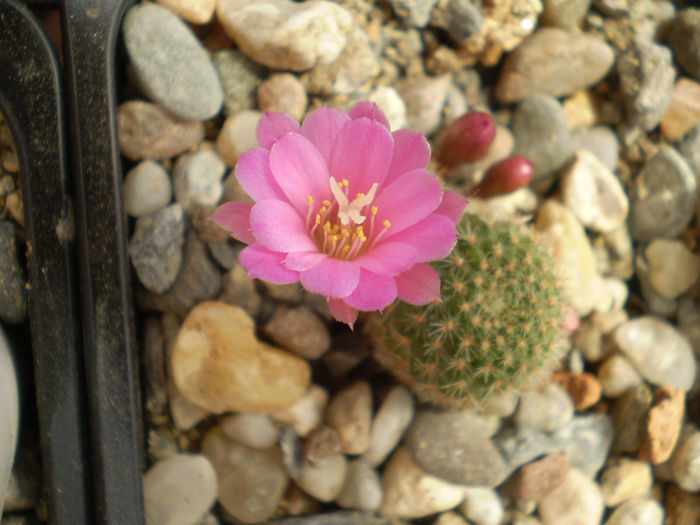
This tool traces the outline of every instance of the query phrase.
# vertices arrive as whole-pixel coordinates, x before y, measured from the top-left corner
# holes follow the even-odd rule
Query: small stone
[[[540,22],[543,25],[558,27],[574,33],[581,25],[581,23],[589,9],[591,4],[591,0],[543,0],[544,10]]]
[[[351,14],[340,6],[323,0],[310,3],[296,3],[289,0],[264,0],[251,4],[246,0],[220,0],[217,4],[217,16],[225,31],[245,54],[254,60],[274,69],[303,71],[320,64],[329,64],[339,56],[346,44],[348,34],[353,25]]]
[[[482,15],[480,7],[468,0],[441,0],[432,12],[431,25],[444,29],[453,40],[457,42],[461,42],[480,33],[484,23],[484,16]]]
[[[504,61],[496,91],[496,96],[501,103],[517,102],[535,94],[549,95],[556,97],[567,95],[594,85],[608,73],[614,62],[614,51],[602,39],[583,33],[575,34],[556,28],[542,28],[528,38],[510,55]],[[551,53],[554,48],[557,52]]]
[[[633,183],[630,193],[630,230],[633,240],[648,241],[658,237],[676,237],[686,228],[692,216],[695,207],[698,181],[693,172],[681,155],[672,147],[665,145],[660,147],[657,153],[647,161]]]
[[[406,447],[401,446],[393,453],[386,466],[382,478],[384,497],[379,511],[382,516],[411,519],[425,516],[453,508],[464,500],[464,487],[450,483],[425,472],[415,463]]]
[[[598,370],[598,378],[602,387],[603,394],[609,398],[616,398],[622,395],[625,391],[643,384],[643,379],[634,366],[627,358],[620,354],[614,354],[608,358],[603,362]]]
[[[193,525],[212,507],[217,498],[218,492],[217,475],[211,463],[205,456],[200,455],[178,454],[159,461],[150,468],[143,478],[143,489],[146,524],[151,525]]]
[[[574,150],[585,150],[593,153],[602,164],[609,170],[614,173],[618,163],[620,146],[616,135],[608,126],[593,126],[593,127],[577,131],[572,135],[573,147]]]
[[[527,464],[521,467],[512,477],[511,493],[512,497],[521,500],[526,500],[539,501],[564,482],[567,476],[570,464],[568,457],[562,454],[550,454],[539,460]]]
[[[502,501],[495,489],[478,487],[467,487],[465,490],[465,498],[460,507],[461,512],[472,522],[476,525],[499,525],[503,522],[504,514],[505,514]]]
[[[598,232],[610,232],[624,225],[629,208],[628,199],[620,181],[609,169],[590,152],[583,150],[578,150],[562,175],[560,182],[563,202],[571,209],[584,226]]]
[[[342,451],[342,446],[340,437],[337,431],[330,427],[322,424],[310,432],[304,444],[304,459],[314,465],[322,463],[331,457]]]
[[[369,437],[372,413],[372,394],[370,386],[366,381],[360,381],[340,391],[331,401],[326,411],[325,418],[329,425],[337,431],[341,440],[343,451],[347,454],[363,454],[369,446]]]
[[[467,521],[460,514],[450,511],[440,513],[437,519],[433,523],[433,525],[469,525]]]
[[[213,16],[216,4],[216,0],[157,0],[159,4],[169,8],[186,21],[196,24],[205,24],[209,22]]]
[[[425,135],[429,135],[437,131],[441,123],[442,115],[442,109],[445,103],[448,91],[451,83],[449,74],[438,77],[418,77],[399,81],[395,87],[403,99],[406,105],[409,128]]]
[[[301,398],[308,386],[310,371],[306,362],[292,355],[257,341],[253,320],[240,308],[213,301],[199,304],[190,312],[180,328],[171,357],[173,377],[180,391],[192,401],[214,413],[233,411],[266,413],[290,407]]]
[[[299,436],[304,437],[320,424],[328,399],[328,394],[326,390],[317,385],[312,385],[297,402],[288,408],[283,410],[277,411],[271,414],[275,420],[293,427]]]
[[[404,101],[394,87],[390,86],[381,86],[370,93],[368,100],[377,104],[386,116],[391,130],[401,129],[407,126],[407,109]]]
[[[212,61],[220,77],[224,93],[224,114],[230,115],[255,106],[255,92],[262,79],[263,68],[237,50],[223,49],[213,54]]]
[[[122,104],[117,109],[119,146],[121,154],[132,160],[152,159],[157,160],[169,158],[184,152],[202,141],[204,137],[204,125],[200,122],[189,122],[176,119],[159,106],[148,102],[133,99]]]
[[[694,172],[696,173],[700,172],[700,123],[686,134],[682,141],[678,145],[678,150]]]
[[[652,487],[653,479],[651,467],[648,462],[621,457],[609,463],[600,478],[601,490],[606,506],[615,507],[628,500],[642,496],[648,493]]]
[[[270,76],[259,85],[257,92],[258,106],[263,113],[269,111],[286,113],[296,120],[300,122],[307,108],[308,98],[304,86],[297,77],[289,73],[278,73]]]
[[[24,207],[21,188],[11,193],[5,198],[5,206],[11,217],[19,226],[24,227],[25,223],[24,216]]]
[[[494,437],[494,441],[505,460],[508,467],[508,471],[511,472],[522,466],[531,462],[541,456],[559,452],[559,449],[553,439],[547,433],[528,426],[507,428],[501,431]]]
[[[431,12],[438,0],[389,0],[389,3],[397,16],[413,27],[422,28],[426,26],[430,20]]]
[[[566,425],[572,418],[574,410],[572,399],[564,389],[557,383],[550,383],[540,390],[533,390],[529,389],[522,392],[520,396],[520,404],[515,415],[515,423],[520,426],[531,426],[538,429],[551,432]]]
[[[218,426],[206,433],[202,445],[202,451],[211,461],[217,473],[219,485],[219,503],[235,518],[245,523],[255,523],[267,520],[275,513],[288,485],[289,479],[282,462],[282,455],[278,446],[263,450],[247,447],[228,438]]]
[[[402,386],[395,386],[387,395],[380,406],[372,422],[368,449],[364,453],[363,458],[370,466],[375,467],[381,465],[389,454],[400,441],[405,430],[413,419],[415,408],[414,401],[407,389]]]
[[[25,319],[27,312],[27,297],[26,280],[24,276],[24,270],[19,258],[16,229],[15,225],[9,221],[0,221],[0,318],[5,322],[13,324],[21,323]]]
[[[664,320],[655,316],[647,315],[630,320],[617,328],[614,333],[614,342],[636,367],[642,376],[653,384],[677,388],[686,391],[690,389],[694,382],[696,371],[695,361],[692,350],[688,341],[675,327]]]
[[[664,297],[670,299],[674,299],[689,290],[695,283],[700,275],[700,256],[693,254],[682,241],[671,239],[664,239],[660,238],[652,241],[644,251],[648,265],[648,278],[655,291]]]
[[[603,514],[604,507],[599,487],[595,482],[591,481],[582,473],[576,469],[570,469],[566,478],[562,483],[539,502],[539,514],[544,525],[569,525],[573,524],[582,525],[599,525]]]
[[[675,58],[683,69],[697,80],[700,80],[700,9],[687,8],[679,11],[667,29],[666,33],[668,41],[674,52]]]
[[[635,388],[629,389],[614,402],[612,413],[615,424],[615,450],[623,452],[636,452],[641,444],[646,432],[646,418],[653,401],[653,392],[644,382]]]
[[[555,98],[547,95],[533,95],[520,102],[513,112],[510,125],[516,144],[514,154],[523,156],[531,160],[535,166],[535,171],[533,176],[535,181],[547,179],[553,175],[565,165],[573,151],[571,135],[562,106]]]
[[[137,220],[133,235],[129,242],[128,253],[141,283],[149,290],[156,293],[162,293],[171,288],[175,281],[181,268],[183,257],[184,231],[184,221],[183,208],[178,204],[173,204],[152,215],[144,216]]]
[[[620,89],[625,106],[629,123],[649,131],[656,127],[672,100],[676,73],[673,65],[671,53],[667,47],[639,37],[631,39],[629,43],[617,58],[617,70],[620,80]]]
[[[686,423],[683,429],[681,436],[670,460],[672,469],[673,477],[679,487],[688,492],[695,492],[700,490],[700,432],[692,423]]]
[[[605,525],[663,525],[665,512],[663,508],[658,502],[648,499],[635,499],[626,502],[619,506],[605,523]]]
[[[222,430],[228,437],[241,444],[257,449],[268,449],[276,444],[280,435],[280,431],[268,415],[244,413],[232,414],[221,419],[220,424]]]
[[[687,78],[679,78],[675,85],[672,99],[670,104],[664,113],[661,120],[661,130],[663,135],[668,141],[675,142],[680,140],[692,129],[700,122],[700,83],[694,81]]]
[[[591,478],[595,477],[606,461],[615,435],[615,431],[612,418],[608,414],[602,413],[592,413],[583,415],[575,416],[570,423],[550,436],[555,450],[563,453],[569,457],[571,466]]]
[[[609,333],[618,326],[628,320],[628,313],[624,310],[619,309],[606,312],[595,312],[581,322],[579,329],[574,335],[574,344],[582,353],[587,362],[597,362],[611,354],[615,350],[612,346],[603,341],[603,336]]]
[[[348,463],[346,478],[342,489],[336,500],[341,507],[368,511],[376,511],[381,506],[383,495],[380,477],[375,470],[371,467],[362,459],[355,459]]]
[[[595,405],[600,399],[602,392],[602,387],[596,376],[586,373],[559,372],[555,374],[555,380],[558,381],[567,392],[574,402],[574,407],[576,411],[583,411]]]
[[[161,210],[170,202],[172,195],[172,189],[169,175],[161,165],[153,161],[147,160],[140,163],[134,168],[128,172],[125,178],[123,187],[124,203],[124,208],[132,217],[138,217],[150,214]]]
[[[223,287],[222,292],[218,299],[223,302],[243,308],[247,313],[253,317],[257,316],[260,311],[262,300],[255,286],[255,281],[248,279],[246,270],[241,265],[236,265],[232,270],[225,274],[223,282]]]
[[[317,464],[312,464],[309,462],[305,462],[302,467],[299,477],[295,480],[297,485],[308,494],[320,501],[325,502],[334,501],[339,495],[343,487],[346,478],[347,470],[347,460],[343,454],[338,453],[322,462]]]
[[[220,131],[216,141],[216,147],[219,154],[230,168],[235,166],[238,157],[247,150],[258,146],[256,131],[259,121],[262,116],[261,112],[253,110],[244,110],[230,115],[225,121]]]
[[[174,115],[185,120],[196,121],[206,120],[218,114],[223,102],[223,92],[219,78],[205,49],[185,23],[168,9],[155,4],[139,4],[128,10],[122,25],[125,45],[134,71],[141,86],[150,98],[157,102]]]
[[[263,333],[275,343],[284,348],[291,351],[300,356],[310,360],[317,359],[330,349],[331,342],[330,335],[326,326],[307,306],[299,306],[294,308],[278,307],[263,328]]]
[[[11,173],[18,173],[20,168],[18,154],[15,148],[11,149],[4,150],[0,156],[0,164],[5,171]]]
[[[222,180],[226,171],[226,167],[222,159],[213,149],[203,149],[193,153],[186,154],[178,158],[173,171],[174,191],[176,199],[188,214],[192,215],[198,208],[217,204],[223,194],[223,187]]]

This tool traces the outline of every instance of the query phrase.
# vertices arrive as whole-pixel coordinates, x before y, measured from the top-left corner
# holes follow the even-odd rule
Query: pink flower
[[[440,281],[436,272],[427,262],[447,256],[456,243],[456,224],[467,202],[460,194],[443,190],[437,177],[426,169],[430,156],[430,146],[421,134],[407,130],[390,131],[386,118],[374,103],[360,102],[347,114],[341,110],[324,107],[309,114],[301,125],[283,113],[265,113],[258,126],[257,137],[260,146],[240,155],[235,170],[239,182],[256,203],[230,202],[221,205],[212,218],[215,222],[232,233],[233,237],[248,244],[238,258],[250,277],[281,284],[299,281],[306,290],[325,296],[334,318],[353,326],[359,311],[382,310],[398,297],[412,304],[424,304],[439,298]]]

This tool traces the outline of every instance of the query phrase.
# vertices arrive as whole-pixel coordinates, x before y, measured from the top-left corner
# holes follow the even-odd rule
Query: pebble
[[[308,97],[304,86],[296,76],[289,73],[277,73],[270,76],[259,85],[257,91],[258,106],[262,112],[282,112],[287,114],[297,121],[301,121],[305,113],[308,102]]]
[[[204,136],[204,125],[200,122],[189,122],[177,119],[168,113],[157,104],[138,100],[133,100],[122,103],[117,109],[118,125],[118,133],[120,153],[131,160],[153,159],[158,160],[175,156],[189,149],[203,140]]]
[[[433,523],[433,525],[469,525],[467,521],[459,514],[455,512],[451,511],[447,511],[440,514],[437,518]]]
[[[634,259],[634,264],[635,274],[639,283],[640,289],[649,313],[662,317],[670,317],[675,314],[677,307],[677,300],[664,297],[655,290],[649,279],[649,266],[642,249],[637,249],[637,254]]]
[[[229,116],[224,122],[216,141],[216,147],[217,151],[221,157],[229,167],[234,167],[239,156],[247,150],[258,146],[256,135],[256,131],[259,121],[263,114],[260,111],[245,109]]]
[[[535,169],[533,177],[534,181],[542,180],[552,176],[565,165],[573,151],[571,135],[562,106],[556,99],[548,95],[531,95],[520,102],[513,112],[510,125],[515,141],[515,147],[514,154],[525,156],[534,163]]]
[[[28,307],[26,281],[23,266],[20,262],[18,248],[16,227],[11,221],[0,221],[0,277],[0,319],[5,322],[13,324],[21,323],[26,317]]]
[[[216,427],[207,432],[202,443],[202,451],[211,461],[217,473],[219,485],[219,503],[236,519],[246,523],[255,523],[266,520],[274,514],[278,507],[288,485],[289,479],[282,462],[282,454],[277,446],[262,451],[237,443],[226,436],[220,427]]]
[[[583,415],[575,416],[569,424],[551,435],[555,450],[566,454],[569,458],[572,468],[576,469],[593,479],[606,462],[615,434],[615,430],[612,418],[607,413],[591,413]]]
[[[309,385],[310,369],[306,362],[288,353],[260,342],[256,339],[254,322],[241,308],[214,301],[199,303],[186,317],[179,331],[171,356],[172,373],[178,388],[188,399],[214,413],[232,411],[268,413],[290,407],[301,398]]]
[[[614,309],[607,312],[595,312],[583,320],[577,332],[574,333],[573,341],[576,348],[580,350],[587,362],[596,362],[602,360],[614,351],[614,347],[607,342],[607,338],[603,342],[603,337],[621,324],[628,320],[628,313],[624,310],[618,309]]]
[[[675,480],[679,487],[688,492],[696,492],[700,490],[700,432],[696,426],[691,423],[687,423],[684,427],[680,438],[670,461],[674,480]]]
[[[247,313],[253,317],[257,316],[260,311],[262,303],[262,299],[255,286],[255,281],[248,279],[246,270],[241,265],[236,265],[233,269],[224,275],[223,286],[221,294],[218,299],[223,302],[243,308]]]
[[[585,227],[597,232],[610,232],[624,225],[629,209],[628,199],[620,181],[593,153],[583,150],[579,150],[574,153],[573,158],[562,174],[560,181],[563,202],[570,208]]]
[[[203,455],[178,454],[161,460],[154,464],[143,476],[143,489],[146,525],[195,525],[198,521],[212,506],[216,500],[218,492],[217,475],[210,461]]]
[[[449,74],[437,77],[419,77],[410,79],[400,80],[395,86],[405,103],[407,110],[408,127],[425,135],[429,135],[437,131],[441,123],[443,107],[445,103],[451,82]]]
[[[544,0],[544,9],[540,21],[543,25],[559,27],[573,33],[580,28],[582,22],[590,7],[591,0]]]
[[[377,472],[362,459],[355,459],[348,462],[346,478],[340,493],[337,498],[336,501],[341,507],[367,511],[376,511],[381,506],[383,495],[380,477]]]
[[[413,398],[406,388],[402,386],[395,386],[388,393],[379,407],[371,425],[369,443],[368,448],[362,456],[369,466],[376,467],[381,465],[392,450],[396,447],[414,416],[415,406]]]
[[[392,131],[403,128],[407,126],[407,111],[406,104],[396,89],[391,86],[381,86],[370,93],[368,100],[377,104],[386,116]]]
[[[558,383],[553,382],[538,390],[527,389],[520,394],[520,403],[515,415],[515,423],[519,426],[531,426],[540,430],[551,432],[566,425],[572,418],[574,410],[573,402],[570,396]]]
[[[157,0],[159,4],[169,8],[186,21],[196,24],[205,24],[209,22],[213,16],[216,4],[216,0]]]
[[[646,420],[653,401],[653,392],[649,386],[644,383],[635,388],[629,389],[615,401],[612,411],[615,427],[615,442],[614,447],[616,451],[633,453],[637,451],[646,433]]]
[[[613,49],[601,39],[587,34],[570,33],[558,28],[542,28],[524,40],[511,55],[505,59],[495,93],[498,100],[503,103],[516,102],[536,94],[549,95],[556,97],[570,95],[579,90],[595,85],[605,76],[611,68],[615,58]],[[554,48],[557,52],[551,53]]]
[[[392,9],[397,16],[413,27],[421,28],[426,26],[430,20],[432,10],[438,0],[389,0]]]
[[[5,200],[5,206],[10,216],[20,227],[24,227],[25,223],[24,218],[24,207],[21,188],[8,195]]]
[[[288,518],[269,522],[269,525],[355,525],[359,524],[366,525],[405,525],[405,522],[387,519],[370,513],[351,511],[333,511],[335,512],[322,513],[306,516]]]
[[[470,37],[478,35],[483,27],[484,19],[480,7],[468,0],[446,0],[438,3],[437,7],[433,10],[431,20],[431,25],[444,29],[447,33],[454,41],[459,42],[465,41]]]
[[[626,502],[619,506],[605,523],[605,525],[663,525],[665,513],[663,508],[658,502],[648,499],[635,499]]]
[[[363,454],[369,446],[370,429],[372,414],[372,393],[369,383],[365,381],[359,381],[338,392],[331,401],[326,411],[325,418],[329,425],[337,431],[340,437],[343,451],[347,454]]]
[[[321,424],[313,430],[307,437],[303,446],[303,456],[305,460],[315,465],[320,463],[342,451],[342,446],[340,437],[337,431],[327,425]]]
[[[670,50],[668,47],[638,37],[630,40],[627,46],[618,56],[616,66],[620,81],[620,91],[625,105],[628,121],[632,125],[641,127],[647,131],[654,129],[660,122],[673,97],[674,85],[676,75]]]
[[[466,487],[464,491],[465,498],[460,506],[460,510],[464,516],[476,525],[499,525],[503,522],[504,514],[505,514],[503,504],[498,494],[494,489],[479,487]]]
[[[630,231],[633,239],[639,241],[648,241],[658,237],[676,237],[685,229],[691,219],[695,206],[698,182],[692,170],[680,154],[670,146],[664,145],[659,148],[658,152],[647,161],[636,178],[630,190]]]
[[[674,299],[689,290],[697,281],[700,274],[700,256],[693,254],[680,240],[659,238],[652,241],[646,248],[644,252],[648,265],[648,278],[655,291],[664,297],[670,299]]]
[[[698,124],[684,136],[683,140],[678,143],[678,150],[694,172],[700,172],[700,124]]]
[[[649,492],[653,483],[653,477],[651,468],[648,462],[622,457],[610,462],[600,476],[600,486],[605,504],[610,507],[615,507],[622,503],[631,499],[643,496]]]
[[[595,405],[600,399],[602,392],[602,388],[596,376],[588,373],[575,373],[568,371],[556,372],[554,378],[565,389],[573,401],[575,411],[583,411]]]
[[[495,487],[503,481],[507,474],[507,466],[503,457],[490,438],[498,427],[500,420],[492,416],[486,416],[470,411],[437,412],[433,410],[425,409],[418,411],[404,439],[405,444],[417,465],[429,473],[445,480],[455,483],[488,487]]]
[[[223,92],[218,75],[210,60],[207,52],[188,26],[170,10],[155,4],[139,4],[128,10],[122,25],[125,46],[130,58],[130,63],[139,83],[147,95],[177,117],[191,121],[204,121],[216,115],[223,104]]]
[[[573,524],[582,525],[599,525],[603,514],[604,507],[600,490],[597,484],[587,478],[585,474],[576,469],[572,468],[563,482],[539,502],[539,515],[544,525],[569,525]]]
[[[167,206],[172,197],[172,188],[170,178],[166,170],[157,162],[147,160],[141,162],[127,173],[123,186],[124,208],[132,217],[139,217],[157,212]]]
[[[453,484],[424,472],[413,460],[410,453],[406,447],[401,446],[393,453],[384,470],[382,478],[382,484],[384,496],[379,512],[383,516],[389,518],[418,518],[453,508],[462,502],[465,496],[463,486]]]
[[[696,370],[695,360],[689,342],[675,327],[663,319],[650,315],[646,315],[628,321],[617,328],[614,333],[614,342],[619,348],[630,360],[645,379],[654,384],[676,388],[687,391],[692,387],[695,378]]]
[[[220,425],[222,430],[228,437],[241,444],[257,449],[266,449],[275,445],[279,439],[280,433],[279,429],[268,415],[244,413],[232,414],[220,419]]]
[[[226,165],[216,151],[209,149],[203,149],[198,151],[180,156],[175,165],[173,172],[173,183],[175,197],[187,214],[191,215],[200,207],[217,205],[223,194],[223,185],[222,181],[226,171]]]
[[[539,501],[560,485],[566,479],[570,465],[568,457],[558,453],[548,455],[540,459],[522,466],[511,478],[511,496],[516,499],[521,500]]]
[[[212,61],[220,78],[224,93],[224,114],[230,115],[255,106],[256,90],[261,82],[263,75],[263,68],[259,65],[237,50],[225,49],[213,53]]]
[[[326,390],[317,385],[312,385],[297,402],[288,408],[274,412],[271,415],[275,420],[283,424],[292,426],[299,436],[304,437],[320,424],[328,401],[328,394]]]
[[[263,328],[263,333],[278,345],[300,356],[310,360],[317,359],[330,349],[331,339],[327,326],[307,307],[302,305],[295,307],[278,307]]]
[[[184,232],[185,227],[183,209],[179,204],[174,204],[151,215],[140,217],[136,222],[133,234],[128,245],[128,253],[135,269],[140,282],[149,290],[155,293],[163,293],[172,287],[182,266],[183,256]]]
[[[598,370],[597,374],[602,387],[603,394],[609,398],[616,398],[622,395],[625,391],[643,384],[643,379],[634,366],[623,354],[614,354],[608,358],[603,362]]]
[[[572,134],[573,150],[585,150],[593,153],[596,157],[609,171],[614,173],[618,163],[620,152],[620,146],[616,134],[607,126],[600,125],[576,131]]]
[[[675,57],[680,66],[695,79],[700,80],[700,9],[687,8],[679,11],[670,24],[666,32],[667,40],[674,52]]]
[[[681,140],[684,136],[700,122],[700,83],[687,78],[679,78],[674,87],[672,99],[670,104],[662,117],[660,124],[660,128],[664,137],[669,141],[674,142]]]
[[[225,31],[235,42],[242,51],[252,59],[274,69],[298,71],[304,71],[320,64],[329,64],[338,57],[346,45],[348,35],[353,25],[351,14],[341,6],[322,0],[310,3],[296,3],[290,0],[264,0],[251,4],[245,0],[218,0],[217,5],[217,16]]]
[[[348,467],[346,458],[343,454],[338,453],[317,464],[313,464],[309,462],[305,462],[302,467],[298,477],[295,481],[298,486],[308,494],[322,502],[330,502],[335,500],[340,494],[345,482]]]

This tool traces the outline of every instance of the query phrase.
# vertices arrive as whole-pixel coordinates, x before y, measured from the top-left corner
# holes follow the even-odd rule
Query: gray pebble
[[[571,420],[574,410],[573,401],[567,392],[557,383],[548,383],[542,390],[526,390],[521,393],[519,406],[515,415],[515,423],[520,426],[529,426],[546,431],[553,431],[564,426]]]
[[[140,281],[146,288],[156,293],[163,293],[173,285],[180,269],[182,261],[182,248],[184,241],[184,216],[182,208],[179,204],[174,204],[152,215],[142,217],[136,221],[135,230],[129,243],[128,252]]]
[[[674,237],[680,234],[687,226],[693,214],[697,195],[697,179],[688,164],[674,148],[663,145],[656,154],[647,161],[633,183],[630,193],[630,232],[634,240],[647,241],[657,237]]]
[[[610,171],[614,172],[619,159],[620,147],[616,134],[607,126],[596,126],[577,131],[572,135],[573,149],[584,149],[594,154]]]
[[[172,197],[172,188],[170,178],[166,170],[156,162],[147,160],[140,163],[126,174],[123,187],[124,201],[124,209],[133,217],[139,217],[159,211],[169,203]]]
[[[484,23],[484,17],[481,12],[480,6],[470,0],[448,0],[439,2],[437,8],[433,10],[431,24],[446,30],[449,36],[455,41],[460,42],[470,37],[479,33]]]
[[[421,28],[426,26],[430,20],[432,10],[438,0],[388,0],[394,12],[399,18],[403,19],[405,23],[414,27]]]
[[[181,156],[176,163],[173,172],[173,182],[175,197],[186,213],[191,214],[201,207],[214,205],[218,203],[224,191],[223,184],[223,178],[226,172],[226,165],[216,151],[209,149],[204,149]]]
[[[553,175],[564,166],[571,154],[573,145],[565,113],[560,103],[553,97],[546,95],[534,95],[524,100],[518,105],[513,113],[510,125],[516,144],[514,154],[522,155],[529,158],[535,165],[534,180],[543,180]]]
[[[377,510],[381,504],[383,495],[380,477],[377,472],[362,459],[355,459],[348,462],[345,481],[342,489],[336,500],[339,505],[345,508],[369,511]]]
[[[638,248],[638,252],[634,259],[634,268],[636,277],[639,281],[641,292],[650,313],[663,317],[668,317],[675,313],[677,306],[677,300],[673,299],[667,298],[660,294],[651,283],[650,276],[650,269],[649,264],[641,248]]]
[[[220,78],[224,93],[224,114],[229,115],[255,106],[255,92],[263,76],[263,68],[238,51],[229,49],[225,49],[216,52],[212,57],[213,64],[217,71]]]
[[[396,88],[406,104],[408,121],[410,129],[429,135],[435,132],[440,126],[442,115],[442,110],[445,103],[451,82],[449,74],[438,77],[421,77],[403,80],[397,83]]]
[[[557,446],[548,434],[540,430],[527,426],[520,426],[508,428],[500,432],[494,437],[494,441],[498,447],[506,461],[510,472],[531,461],[541,456],[557,452]]]
[[[23,268],[20,262],[19,257],[15,225],[9,221],[0,221],[0,319],[6,322],[14,324],[22,322],[27,314],[27,302],[26,281]]]
[[[592,479],[604,465],[607,459],[614,436],[614,426],[612,418],[608,414],[601,413],[575,416],[568,425],[560,429],[551,436],[557,450],[568,456],[572,468],[576,468]]]
[[[700,9],[689,8],[679,11],[671,23],[666,33],[668,41],[674,51],[675,57],[678,62],[684,70],[696,79],[700,81]]]

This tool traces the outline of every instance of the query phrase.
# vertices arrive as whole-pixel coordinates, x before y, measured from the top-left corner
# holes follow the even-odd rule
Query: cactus
[[[557,279],[552,269],[552,261],[521,227],[506,222],[489,223],[474,215],[465,214],[459,224],[457,246],[449,256],[434,265],[442,280],[441,301],[419,307],[398,301],[368,324],[376,358],[402,381],[411,387],[421,400],[452,408],[467,406],[486,400],[491,394],[508,392],[532,384],[553,370],[560,355],[562,306]]]

